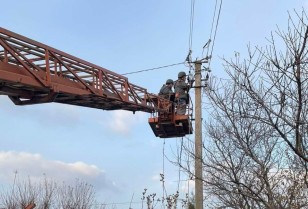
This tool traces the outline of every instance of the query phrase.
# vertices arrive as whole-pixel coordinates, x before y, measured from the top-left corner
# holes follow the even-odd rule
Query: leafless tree
[[[67,209],[89,209],[95,202],[95,194],[92,186],[89,184],[79,180],[80,179],[76,179],[76,181],[74,185],[73,186],[64,184],[63,182],[63,186],[59,187],[57,193],[57,202],[59,203],[58,208]]]
[[[269,40],[269,45],[263,49],[259,47],[252,48],[248,46],[248,58],[241,60],[238,53],[233,61],[224,59],[226,71],[229,77],[227,81],[212,80],[207,93],[212,108],[209,112],[212,119],[207,123],[207,134],[211,141],[205,148],[206,158],[204,163],[206,176],[205,181],[209,193],[225,207],[234,208],[308,208],[307,189],[307,164],[308,160],[307,139],[308,128],[307,117],[308,82],[307,41],[308,34],[307,17],[305,13],[299,14],[295,12],[296,18],[289,17],[288,31],[284,32],[278,29]],[[296,24],[294,19],[298,20]]]
[[[272,127],[265,124],[261,121],[255,120],[254,117],[246,117],[247,113],[256,117],[263,113],[255,109],[243,101],[247,101],[244,95],[234,91],[237,87],[229,84],[227,88],[231,89],[228,93],[218,94],[215,95],[215,109],[211,112],[212,116],[212,120],[207,123],[207,134],[211,141],[204,145],[205,154],[204,165],[205,177],[204,175],[205,189],[206,193],[214,200],[218,200],[218,204],[213,204],[216,206],[226,206],[229,208],[265,208],[269,209],[282,208],[303,208],[307,207],[307,191],[304,180],[305,176],[302,167],[297,166],[296,161],[299,161],[293,154],[280,137],[276,135]]]
[[[11,189],[8,190],[0,195],[0,199],[5,208],[12,209],[26,208],[29,204],[34,202],[34,201],[38,196],[38,190],[36,185],[31,182],[30,178],[24,179],[25,180],[20,180],[19,181],[17,171],[15,174],[14,180],[14,184]]]
[[[11,189],[9,189],[0,193],[0,203],[4,208],[9,209],[23,209],[27,207],[30,203],[35,203],[36,205],[35,209],[83,209],[99,208],[101,209],[106,208],[105,205],[96,204],[95,197],[95,193],[92,185],[86,183],[82,181],[77,179],[73,185],[69,185],[64,183],[61,185],[57,184],[54,180],[47,179],[46,175],[44,180],[39,182],[37,181],[31,181],[30,177],[26,180],[19,180],[19,178],[15,178],[14,184]],[[17,174],[14,175],[17,177]]]
[[[211,78],[206,93],[207,104],[205,109],[209,116],[206,125],[205,138],[203,146],[204,185],[208,206],[214,208],[238,208],[242,209],[255,208],[278,209],[308,208],[307,170],[308,156],[308,121],[307,117],[308,107],[308,58],[307,53],[308,19],[304,10],[301,14],[294,12],[295,16],[289,15],[288,25],[286,33],[279,29],[270,36],[268,47],[248,47],[247,58],[241,59],[239,53],[235,53],[235,59],[224,59],[224,66],[228,78],[220,79]],[[188,142],[184,148],[189,159],[194,159],[193,146]],[[179,165],[193,175],[192,171],[188,164]]]
[[[44,175],[44,179],[39,185],[40,197],[39,201],[36,201],[37,207],[37,208],[46,209],[51,209],[53,204],[54,204],[54,198],[56,191],[57,186],[56,182],[47,178],[45,174]]]
[[[254,49],[249,48],[248,53],[248,58],[241,61],[238,56],[235,61],[225,60],[226,71],[236,87],[238,92],[244,95],[247,101],[243,101],[262,114],[255,115],[250,112],[245,113],[244,117],[251,118],[264,124],[271,127],[276,135],[283,139],[290,148],[304,161],[308,162],[308,154],[307,133],[308,123],[307,114],[308,108],[307,104],[308,96],[308,71],[307,41],[308,35],[307,16],[304,11],[300,14],[296,13],[297,22],[290,16],[288,23],[288,27],[287,32],[279,30],[268,39],[269,45],[263,49],[258,47]]]

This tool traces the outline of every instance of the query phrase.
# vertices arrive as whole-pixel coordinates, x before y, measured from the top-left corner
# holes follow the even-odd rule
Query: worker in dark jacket
[[[176,114],[181,115],[185,115],[186,113],[186,105],[188,102],[188,97],[189,85],[185,82],[186,74],[185,72],[179,72],[178,75],[178,80],[174,82],[176,83],[174,84],[175,92],[175,97],[177,104]]]
[[[166,99],[170,99],[170,96],[174,93],[172,89],[173,87],[173,85],[174,83],[172,79],[168,79],[165,84],[161,87],[159,94],[159,96],[160,96]]]

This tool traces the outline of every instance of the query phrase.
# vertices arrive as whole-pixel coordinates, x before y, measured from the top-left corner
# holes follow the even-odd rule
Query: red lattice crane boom
[[[0,28],[0,95],[6,95],[17,105],[27,105],[54,102],[107,110],[117,110],[140,111],[152,113],[161,113],[170,111],[161,104],[167,102],[155,94],[148,93],[146,89],[136,85],[129,83],[127,78],[101,67],[43,44],[2,28]],[[159,116],[148,120],[156,136],[164,138],[182,136],[191,132],[190,128],[186,130],[182,129],[178,131],[169,127],[167,132],[160,123]],[[174,124],[176,119],[173,119]]]

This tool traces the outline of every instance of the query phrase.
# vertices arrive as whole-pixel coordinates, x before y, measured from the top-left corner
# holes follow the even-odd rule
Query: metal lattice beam
[[[142,111],[146,112],[163,111],[158,108],[157,102],[160,98],[157,95],[148,93],[146,89],[130,83],[126,77],[115,73],[104,68],[88,62],[43,44],[2,28],[0,28],[0,94],[9,96],[15,104],[19,105],[43,103],[48,102],[55,102],[82,106],[108,110],[122,109],[132,111]]]

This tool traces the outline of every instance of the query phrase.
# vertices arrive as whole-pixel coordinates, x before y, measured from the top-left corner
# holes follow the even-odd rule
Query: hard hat
[[[181,77],[186,76],[186,73],[182,71],[183,72],[179,72],[178,74],[178,78],[183,78]]]
[[[173,84],[173,80],[172,79],[168,79],[166,82],[166,84]]]

